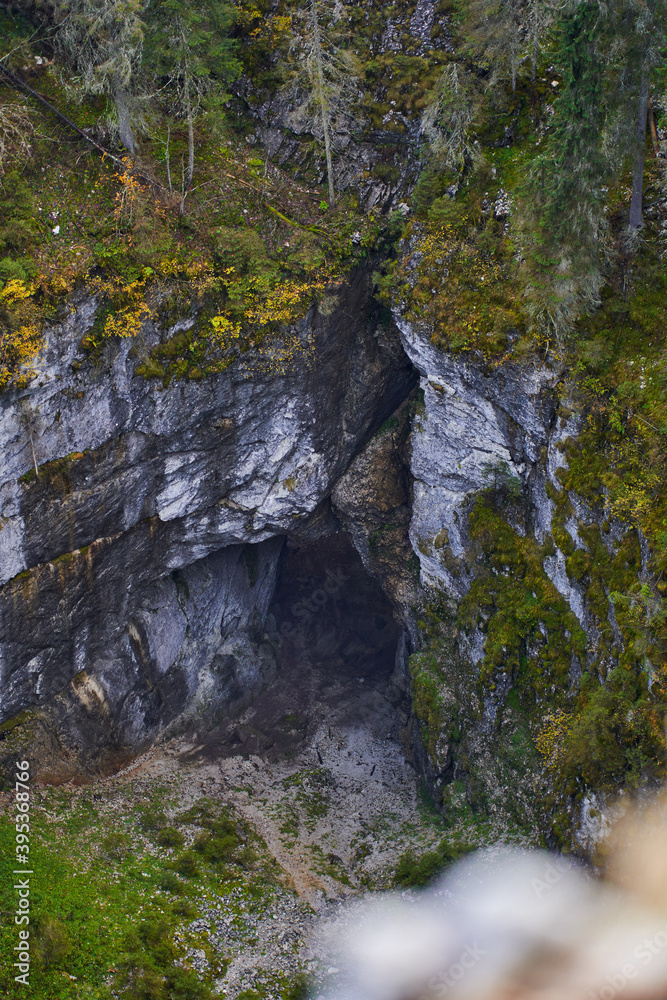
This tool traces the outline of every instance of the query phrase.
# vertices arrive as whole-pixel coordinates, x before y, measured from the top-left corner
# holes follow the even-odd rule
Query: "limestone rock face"
[[[410,640],[409,644],[413,649],[418,641],[414,611],[421,594],[418,576],[419,565],[412,550],[409,537],[412,497],[412,483],[409,465],[408,442],[413,407],[408,402],[378,432],[352,462],[348,470],[338,482],[332,494],[333,509],[346,527],[368,573],[379,580]]]
[[[272,364],[270,358],[256,356],[204,380],[173,382],[167,387],[135,375],[134,341],[120,340],[114,356],[97,365],[75,365],[81,340],[95,320],[96,301],[84,297],[63,323],[50,329],[40,377],[23,393],[3,396],[0,405],[0,604],[2,720],[32,706],[60,705],[56,716],[76,715],[62,730],[80,733],[72,742],[86,744],[84,714],[109,718],[105,740],[119,746],[138,746],[196,703],[222,706],[251,693],[271,668],[272,654],[262,638],[282,539],[320,530],[328,495],[361,446],[410,391],[416,378],[394,328],[379,325],[369,275],[362,271],[339,292],[337,309],[325,317],[312,310],[293,333],[299,345],[288,363]],[[161,333],[149,324],[142,332],[144,346],[156,342]]]
[[[527,371],[517,366],[504,366],[485,372],[481,366],[447,354],[431,344],[429,339],[409,324],[399,320],[404,348],[420,373],[420,385],[423,391],[423,409],[418,413],[413,427],[411,455],[414,494],[410,536],[420,560],[424,583],[442,585],[457,598],[466,592],[471,577],[464,567],[460,578],[455,578],[440,557],[446,546],[455,558],[462,559],[468,546],[464,516],[475,493],[491,485],[494,470],[504,466],[508,473],[531,485],[536,482],[557,414],[551,395],[557,376],[546,368]]]
[[[409,537],[420,562],[422,583],[427,587],[442,588],[456,601],[466,594],[475,571],[470,564],[470,540],[467,533],[467,515],[478,492],[493,485],[499,471],[515,479],[526,497],[527,522],[512,525],[522,535],[527,529],[540,544],[551,529],[554,504],[547,494],[548,485],[560,493],[562,488],[556,472],[567,463],[561,446],[569,438],[575,438],[581,429],[578,417],[559,411],[554,393],[559,374],[552,368],[509,364],[490,367],[448,354],[431,344],[428,334],[396,316],[404,348],[419,373],[423,400],[413,420],[410,453],[413,498]],[[544,572],[572,608],[593,649],[599,636],[581,586],[567,577],[564,553],[558,547],[544,559]],[[596,524],[602,519],[579,498],[570,495],[578,520]],[[585,542],[577,535],[576,520],[566,526],[576,548],[585,548]],[[479,647],[471,651],[474,662],[482,655]]]
[[[111,770],[167,730],[203,719],[207,724],[249,704],[280,668],[287,642],[342,664],[341,635],[353,662],[368,658],[378,630],[387,628],[387,648],[397,643],[392,695],[403,713],[415,708],[405,746],[446,811],[460,809],[463,793],[472,807],[507,816],[508,789],[523,827],[537,829],[541,821],[529,813],[544,776],[525,717],[509,697],[514,678],[500,666],[491,683],[478,683],[485,653],[485,620],[462,626],[458,612],[486,556],[469,532],[469,515],[480,492],[493,486],[497,476],[513,482],[521,499],[501,512],[518,538],[530,541],[545,573],[586,633],[588,659],[597,655],[600,632],[582,581],[567,573],[572,552],[585,548],[589,525],[601,526],[601,514],[570,493],[566,498],[558,473],[567,461],[562,445],[579,432],[579,421],[556,401],[556,370],[509,362],[493,365],[444,352],[432,344],[428,332],[400,318],[388,326],[374,301],[369,267],[338,290],[336,307],[324,316],[314,309],[290,331],[290,353],[247,356],[214,377],[161,384],[136,374],[137,345],[123,338],[102,362],[83,360],[78,345],[95,320],[96,302],[83,296],[66,320],[50,329],[41,374],[26,391],[0,396],[0,722],[24,715],[55,779]],[[322,583],[333,556],[343,558],[349,592],[333,599]],[[361,613],[349,595],[367,593],[364,572],[378,582],[391,607],[388,612],[371,587]],[[592,850],[584,813],[571,816],[574,842]],[[195,317],[162,332],[148,323],[141,334],[143,351]],[[325,600],[327,613],[300,626],[312,592]],[[622,540],[625,528],[617,524],[604,530],[609,551]],[[570,682],[575,690],[583,665],[573,653]],[[525,648],[526,659],[537,656],[538,635]],[[622,642],[611,608],[608,621]]]
[[[514,812],[528,828],[545,828],[544,817],[530,814],[535,800],[549,788],[549,780],[528,734],[535,738],[548,704],[534,706],[530,720],[508,696],[515,678],[501,666],[480,685],[479,680],[485,653],[486,625],[461,624],[459,609],[475,578],[489,570],[479,544],[469,537],[469,515],[482,489],[489,491],[496,509],[518,535],[532,541],[545,574],[568,606],[586,635],[586,651],[581,661],[573,653],[568,683],[575,692],[583,669],[598,656],[600,631],[584,582],[567,574],[567,556],[578,549],[588,552],[585,536],[589,526],[602,530],[603,508],[593,510],[572,492],[565,494],[557,472],[568,463],[562,443],[580,433],[580,419],[558,403],[554,392],[559,374],[551,368],[512,363],[490,365],[442,351],[431,343],[429,332],[396,316],[404,348],[420,375],[421,396],[412,421],[409,451],[412,493],[409,539],[419,563],[427,632],[432,626],[428,606],[437,607],[438,638],[415,656],[411,669],[418,723],[415,732],[421,768],[443,808],[457,808],[457,783],[464,782],[468,803],[497,817],[506,812],[509,795]],[[572,804],[569,824],[573,848],[590,851],[593,845],[582,811]],[[562,532],[555,531],[556,496],[571,510]],[[496,487],[497,479],[514,484],[518,501],[504,501]],[[616,523],[604,536],[611,552],[627,529]],[[539,658],[528,640],[525,658]],[[498,614],[492,598],[483,614]],[[611,604],[608,623],[618,633]],[[546,625],[539,623],[542,637],[547,638]],[[357,457],[344,482],[360,462]],[[416,646],[425,641],[423,629]],[[598,797],[595,808],[604,809]]]

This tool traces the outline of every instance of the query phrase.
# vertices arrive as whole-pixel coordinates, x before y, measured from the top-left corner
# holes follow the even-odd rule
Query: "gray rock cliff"
[[[167,724],[198,705],[221,708],[251,694],[273,668],[273,653],[264,633],[282,539],[317,532],[331,490],[361,446],[410,391],[416,377],[393,328],[380,325],[368,275],[361,271],[340,291],[337,309],[328,317],[311,310],[296,330],[304,346],[288,366],[258,366],[250,359],[206,380],[174,382],[167,388],[135,375],[130,340],[120,340],[115,356],[102,366],[72,369],[80,341],[94,321],[96,302],[83,297],[64,322],[50,330],[40,378],[25,392],[1,398],[0,559],[3,586],[0,595],[2,720],[33,706],[47,712],[61,739],[95,754],[143,745]],[[161,332],[147,324],[142,336],[149,346]]]

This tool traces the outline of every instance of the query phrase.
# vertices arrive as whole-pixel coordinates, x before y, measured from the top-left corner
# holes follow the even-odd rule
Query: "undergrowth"
[[[230,957],[215,950],[190,924],[205,906],[224,905],[231,915],[243,913],[243,899],[251,899],[260,910],[270,905],[278,882],[262,843],[240,818],[216,800],[202,799],[185,811],[178,812],[174,788],[155,788],[139,809],[116,791],[102,794],[93,790],[76,794],[56,789],[33,792],[34,827],[31,833],[30,919],[31,947],[30,992],[41,1000],[64,1000],[73,996],[98,1000],[168,1000],[208,1000],[217,994],[214,981],[223,976]],[[12,917],[16,904],[11,872],[15,830],[6,815],[0,818],[0,906],[3,916],[0,938],[5,957],[11,955],[16,936]],[[26,988],[14,982],[11,965],[5,960],[0,976],[3,997],[13,1000],[23,996]],[[191,948],[203,949],[207,957],[207,972],[199,974],[186,955]],[[173,814],[168,822],[164,808]]]

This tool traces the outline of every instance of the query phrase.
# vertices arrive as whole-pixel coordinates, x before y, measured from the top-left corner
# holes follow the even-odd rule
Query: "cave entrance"
[[[267,622],[269,634],[280,635],[277,676],[241,716],[218,727],[209,746],[217,757],[258,755],[267,759],[289,758],[309,747],[321,763],[325,742],[354,740],[391,741],[397,749],[404,738],[407,709],[403,632],[378,582],[368,575],[347,533],[341,532],[311,540],[287,539],[281,557],[275,591]]]
[[[299,662],[307,660],[313,671],[329,678],[334,676],[382,686],[393,673],[401,629],[394,619],[391,608],[377,581],[368,575],[347,533],[342,532],[311,542],[287,541],[284,551],[272,609],[278,630],[284,636],[283,663],[285,668],[291,669]]]
[[[266,620],[265,641],[275,642],[278,664],[275,676],[243,712],[205,736],[200,747],[184,751],[188,760],[203,758],[208,766],[209,795],[218,792],[257,828],[276,861],[288,875],[298,893],[314,907],[358,889],[393,870],[412,833],[420,824],[417,776],[409,758],[409,703],[405,636],[379,583],[368,575],[347,533],[340,532],[319,538],[286,540],[281,553],[273,599]]]

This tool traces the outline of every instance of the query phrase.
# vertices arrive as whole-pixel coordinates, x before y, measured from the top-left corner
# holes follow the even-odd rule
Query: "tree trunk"
[[[648,117],[649,129],[654,152],[656,157],[660,155],[659,137],[658,136],[656,124],[655,115],[650,98],[648,99]]]
[[[131,126],[128,98],[126,91],[118,76],[114,76],[112,81],[113,95],[118,116],[121,143],[133,156],[136,152],[136,145]]]
[[[166,160],[166,166],[169,189],[170,192],[172,192],[172,182],[170,164],[170,125],[168,125],[168,131],[166,147],[166,152],[165,156]]]
[[[186,179],[186,192],[192,187],[194,169],[194,138],[193,115],[190,93],[190,79],[186,69],[185,90],[186,112],[187,119],[188,139],[188,165]]]
[[[540,42],[539,35],[539,20],[534,26],[533,31],[531,51],[531,84],[534,88],[536,81],[536,76]]]
[[[638,113],[636,130],[632,188],[629,223],[630,230],[643,226],[642,209],[643,181],[644,170],[649,86],[649,67],[644,62],[641,72]]]
[[[311,0],[312,22],[314,45],[313,44],[316,66],[316,98],[320,109],[324,139],[329,193],[329,201],[330,207],[334,207],[335,197],[331,145],[329,107],[326,95],[326,87],[324,77],[320,32],[316,6],[317,0]]]
[[[329,129],[329,124],[328,119],[324,125],[324,131],[325,153],[326,158],[330,208],[335,205],[335,194],[332,159]]]

